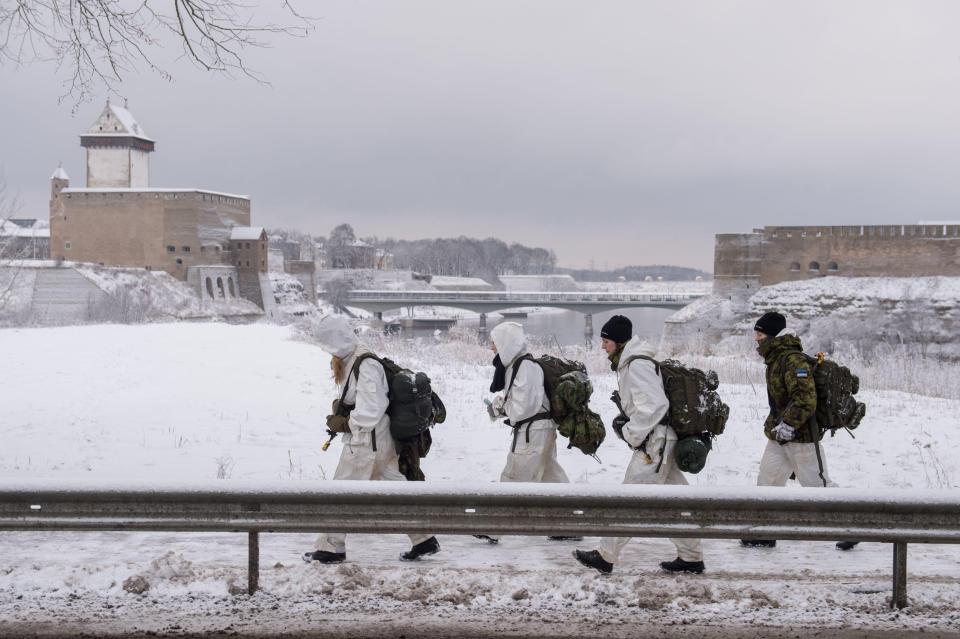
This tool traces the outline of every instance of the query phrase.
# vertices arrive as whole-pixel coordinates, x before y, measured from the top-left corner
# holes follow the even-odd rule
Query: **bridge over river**
[[[587,292],[428,291],[351,290],[341,297],[343,305],[371,312],[380,320],[384,312],[401,308],[419,306],[437,306],[457,308],[479,313],[481,336],[486,334],[486,313],[518,308],[547,307],[574,311],[585,314],[585,332],[589,339],[593,334],[592,314],[600,312],[629,308],[659,308],[679,310],[705,294],[698,292],[678,293]]]

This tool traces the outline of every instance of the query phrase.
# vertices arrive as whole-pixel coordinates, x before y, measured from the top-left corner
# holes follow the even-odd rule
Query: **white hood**
[[[649,343],[635,334],[625,345],[619,361],[618,370],[623,368],[631,356],[643,356],[655,358],[656,351]]]
[[[496,347],[502,363],[505,367],[509,367],[514,360],[520,355],[526,352],[526,345],[524,331],[521,324],[514,322],[502,322],[493,328],[490,333],[490,337]]]
[[[320,320],[315,331],[315,335],[322,349],[332,355],[346,360],[354,353],[359,341],[349,322],[345,317],[337,315],[328,315]]]

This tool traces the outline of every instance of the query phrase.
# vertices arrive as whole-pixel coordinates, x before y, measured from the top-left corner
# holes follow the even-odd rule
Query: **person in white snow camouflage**
[[[500,372],[496,377],[492,390],[502,390],[494,398],[492,404],[493,416],[505,417],[513,430],[510,451],[500,478],[501,482],[569,483],[569,478],[557,460],[557,425],[550,416],[550,402],[545,390],[543,369],[534,361],[520,359],[528,354],[523,327],[517,322],[504,322],[497,325],[490,333],[493,348],[501,365],[494,361]],[[475,535],[492,543],[497,543],[497,538],[487,535]],[[581,539],[577,537],[549,537],[554,540]]]
[[[321,347],[331,355],[335,379],[339,387],[342,407],[327,419],[332,432],[343,432],[343,445],[334,480],[371,480],[406,481],[398,466],[398,455],[393,437],[390,432],[390,419],[386,412],[389,404],[387,379],[382,364],[373,358],[364,358],[355,372],[355,364],[361,356],[371,352],[361,344],[349,323],[343,316],[327,316],[320,321],[316,335]],[[317,538],[315,551],[306,553],[303,558],[306,562],[337,563],[346,560],[346,536],[341,533],[324,533]],[[439,551],[439,544],[433,535],[409,535],[412,549],[400,555],[401,560],[412,561]]]
[[[635,451],[624,476],[624,484],[688,484],[686,477],[677,466],[674,455],[677,436],[672,427],[662,423],[669,406],[662,381],[653,362],[645,359],[632,359],[638,356],[653,357],[654,353],[641,338],[632,335],[632,323],[628,318],[616,314],[601,329],[601,345],[611,360],[611,368],[617,373],[620,398],[624,413],[614,419],[613,430]],[[612,537],[602,539],[598,550],[576,550],[573,555],[579,562],[603,573],[611,573],[630,537]],[[700,540],[677,537],[671,540],[676,547],[678,555],[675,560],[660,563],[661,568],[669,572],[684,572],[701,573],[704,569]]]

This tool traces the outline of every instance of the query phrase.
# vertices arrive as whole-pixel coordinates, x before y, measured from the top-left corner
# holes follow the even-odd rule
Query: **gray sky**
[[[310,38],[275,40],[273,49],[249,51],[247,62],[267,76],[274,86],[205,75],[182,62],[173,66],[174,82],[143,71],[120,86],[134,114],[158,146],[151,160],[152,186],[209,188],[252,196],[254,223],[326,234],[339,222],[350,222],[359,234],[408,238],[466,235],[554,248],[561,266],[667,263],[712,269],[713,234],[775,224],[906,223],[960,218],[960,2],[773,2],[769,0],[684,2],[379,0],[300,2],[300,7],[320,19]],[[71,113],[72,102],[57,104],[62,78],[50,65],[0,69],[0,164],[11,187],[20,191],[26,215],[46,216],[50,175],[61,159],[75,187],[86,179],[78,137],[100,113],[102,98]]]

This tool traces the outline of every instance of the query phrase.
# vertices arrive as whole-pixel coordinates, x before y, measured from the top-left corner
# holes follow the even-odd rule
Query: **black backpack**
[[[416,438],[436,423],[442,423],[446,416],[445,407],[437,394],[432,391],[430,379],[425,373],[412,371],[404,368],[388,358],[381,358],[369,352],[359,355],[350,372],[357,380],[359,375],[359,367],[364,360],[373,359],[382,365],[387,379],[389,405],[386,412],[390,419],[390,432],[394,438],[401,441]],[[344,385],[344,395],[347,389]]]
[[[531,361],[540,366],[544,374],[544,389],[550,404],[550,412],[539,413],[512,426],[519,428],[541,419],[551,419],[558,424],[558,433],[569,439],[567,448],[577,448],[587,455],[594,456],[605,437],[606,431],[602,420],[598,414],[589,409],[589,401],[593,388],[584,366],[581,362],[544,355],[536,358],[528,354],[516,360],[513,365],[513,374],[510,384],[505,393],[505,398],[509,393],[522,361]]]

